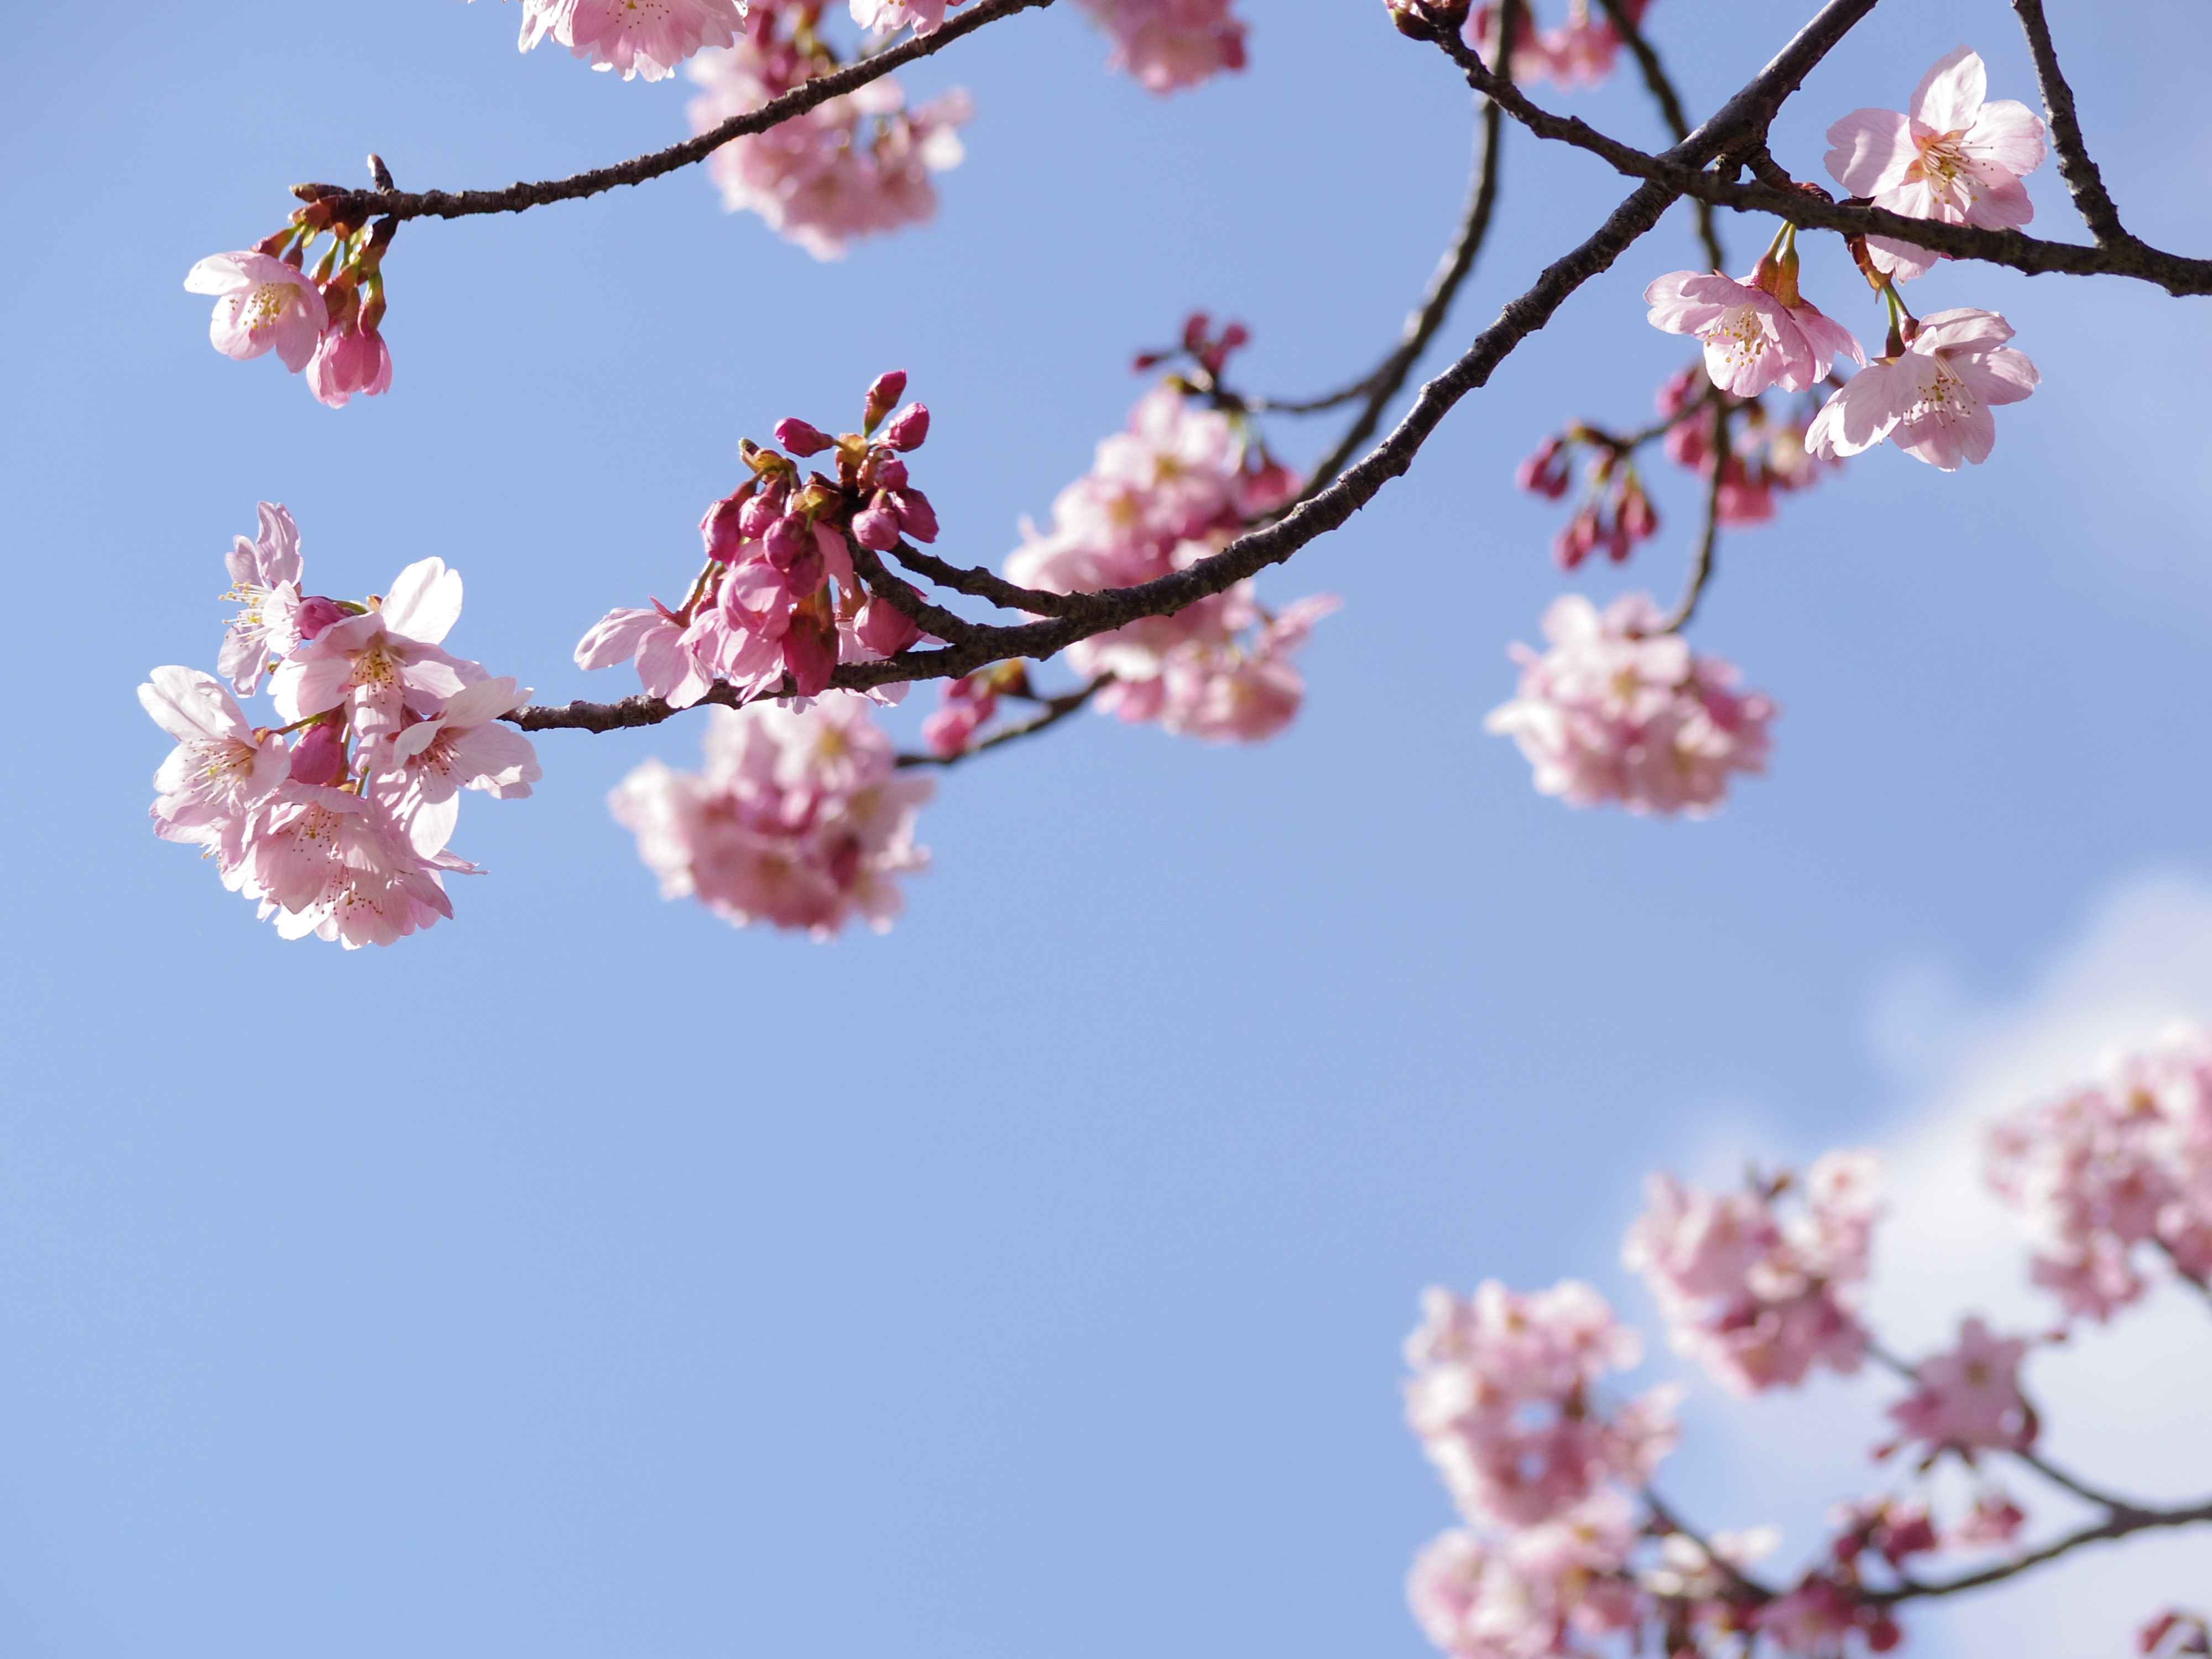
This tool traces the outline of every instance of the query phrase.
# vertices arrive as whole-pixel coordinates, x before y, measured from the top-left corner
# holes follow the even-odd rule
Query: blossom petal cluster
[[[1109,67],[1128,74],[1150,91],[1161,94],[1191,87],[1220,73],[1243,70],[1247,64],[1246,27],[1232,12],[1232,0],[1079,0],[1081,6],[1113,43]]]
[[[288,228],[266,238],[255,249],[215,254],[198,261],[185,276],[186,291],[216,297],[210,336],[215,349],[236,360],[248,360],[273,352],[291,373],[304,374],[312,394],[328,407],[343,407],[356,394],[378,395],[388,390],[392,378],[392,356],[380,329],[387,306],[381,262],[395,223],[387,218],[372,228],[334,220],[325,201],[318,199],[296,210]],[[306,268],[306,252],[326,233],[332,242],[311,274]]]
[[[933,791],[930,780],[896,769],[893,750],[864,697],[841,692],[822,696],[804,710],[757,704],[740,710],[710,708],[702,769],[686,773],[651,760],[628,775],[608,798],[614,817],[635,835],[641,857],[659,878],[664,897],[691,896],[738,927],[760,922],[827,939],[856,916],[879,932],[888,928],[902,907],[898,877],[925,868],[928,854],[913,839],[918,810]]]
[[[1808,391],[1826,378],[1839,356],[1864,364],[1865,354],[1854,336],[1798,294],[1794,253],[1786,263],[1765,258],[1753,276],[1741,280],[1717,272],[1676,271],[1651,283],[1645,294],[1651,325],[1668,332],[1696,336],[1703,343],[1707,370],[1714,386],[1736,398],[1752,398],[1775,386],[1787,391]]]
[[[958,165],[964,155],[957,131],[973,115],[969,94],[957,89],[910,108],[896,79],[885,76],[757,133],[736,137],[714,150],[707,165],[727,210],[757,212],[776,232],[823,260],[841,258],[854,239],[890,232],[933,218],[938,203],[933,175]],[[788,8],[755,4],[734,41],[696,57],[686,71],[701,89],[687,106],[692,131],[702,135],[836,66],[818,38],[798,27],[803,18]]]
[[[1808,488],[1842,465],[1838,458],[1815,455],[1807,447],[1807,435],[1818,410],[1808,398],[1789,399],[1778,411],[1762,398],[1735,410],[1727,454],[1719,458],[1718,523],[1735,526],[1772,520],[1778,511],[1778,498]],[[1677,417],[1664,435],[1663,448],[1669,459],[1695,475],[1710,479],[1715,465],[1715,437],[1720,417],[1707,375],[1695,364],[1663,382],[1655,400],[1660,414]]]
[[[2034,211],[2022,179],[2041,165],[2046,153],[2044,122],[2018,100],[1987,99],[1987,70],[1979,56],[1963,45],[1933,64],[1914,91],[1908,112],[1865,107],[1846,115],[1828,130],[1827,170],[1846,191],[1886,210],[1908,216],[1998,229],[2026,225]],[[1939,256],[1896,239],[1870,236],[1868,247],[1876,266],[1900,281],[1926,274]]]
[[[453,914],[443,877],[477,867],[447,851],[465,788],[508,799],[527,796],[542,773],[528,739],[500,719],[528,700],[528,690],[442,647],[461,610],[461,578],[434,556],[402,569],[387,595],[357,602],[299,592],[303,576],[297,526],[283,507],[263,502],[258,538],[240,538],[227,562],[242,611],[228,627],[218,659],[229,685],[203,672],[173,665],[156,669],[138,692],[143,707],[177,744],[155,774],[153,823],[157,836],[203,848],[229,889],[255,902],[285,939],[313,935],[351,948],[391,943]],[[249,723],[231,688],[250,694],[273,665],[270,692],[283,726],[274,729]]]
[[[598,70],[617,72],[624,79],[660,80],[702,48],[730,46],[747,9],[742,0],[524,0],[519,50],[527,52],[549,39]]]
[[[1550,80],[1565,88],[1595,86],[1611,76],[1624,40],[1609,18],[1595,16],[1589,0],[1570,0],[1565,21],[1553,27],[1534,26],[1532,8],[1523,13],[1524,21],[1514,43],[1509,77],[1519,85]],[[1474,8],[1463,29],[1465,40],[1494,69],[1498,64],[1502,7],[1486,3]],[[1625,9],[1632,22],[1639,23],[1649,0],[1628,0]]]
[[[2160,1257],[2172,1272],[2200,1286],[2212,1285],[2212,1032],[2179,1027],[2154,1045],[2114,1060],[2100,1079],[2005,1119],[1991,1131],[1987,1146],[1987,1174],[1996,1193],[2027,1214],[2040,1235],[2031,1276],[2058,1297],[2068,1316],[2102,1321],[2142,1297],[2148,1287],[2147,1258]]]
[[[700,524],[705,561],[683,606],[617,607],[592,627],[575,647],[574,661],[587,671],[632,661],[645,691],[681,708],[698,702],[719,683],[749,698],[771,694],[811,697],[826,689],[839,664],[892,656],[923,637],[918,625],[856,578],[852,546],[887,552],[906,537],[927,543],[939,533],[933,507],[910,478],[904,456],[926,441],[929,410],[919,403],[891,413],[907,383],[903,371],[890,371],[871,384],[862,429],[834,438],[794,416],[778,424],[775,435],[789,453],[745,441],[740,451],[751,477],[731,494],[710,504]],[[832,451],[835,476],[801,464]],[[871,694],[895,702],[902,686]]]
[[[1780,1181],[1715,1194],[1692,1188],[1670,1175],[1655,1175],[1649,1182],[1647,1209],[1626,1235],[1624,1265],[1643,1274],[1661,1304],[1675,1350],[1701,1364],[1717,1381],[1741,1395],[1799,1383],[1819,1364],[1845,1374],[1856,1370],[1866,1352],[1867,1336],[1856,1314],[1856,1288],[1869,1274],[1873,1225],[1879,1213],[1874,1161],[1865,1153],[1833,1152],[1815,1162],[1804,1177],[1802,1203],[1788,1206],[1781,1200],[1796,1183]]]
[[[1279,507],[1297,493],[1297,478],[1247,441],[1229,414],[1203,406],[1170,380],[1140,398],[1125,429],[1101,441],[1091,471],[1060,493],[1048,530],[1024,526],[1024,544],[1006,561],[1006,576],[1022,586],[1052,592],[1091,592],[1131,586],[1182,570],[1229,544],[1252,517]],[[1273,736],[1291,721],[1303,701],[1304,681],[1292,660],[1319,619],[1337,607],[1335,599],[1318,595],[1270,613],[1248,580],[1170,616],[1149,617],[1073,644],[1067,659],[1082,675],[1112,678],[1097,702],[1128,721],[1156,721],[1170,732],[1222,741],[1253,741]]]
[[[2015,332],[2000,314],[1972,307],[1937,313],[1918,322],[1903,351],[1875,360],[1830,398],[1805,434],[1808,449],[1822,459],[1850,458],[1887,439],[1907,453],[1946,471],[1987,459],[1996,438],[1992,407],[2024,400],[2039,384],[2039,374],[2028,356],[2007,344]]]
[[[1572,1280],[1537,1293],[1517,1294],[1493,1279],[1464,1299],[1438,1287],[1424,1293],[1424,1321],[1406,1344],[1407,1419],[1460,1509],[1471,1522],[1530,1527],[1554,1519],[1614,1483],[1641,1484],[1674,1444],[1673,1390],[1662,1388],[1608,1410],[1594,1392],[1600,1377],[1639,1363],[1640,1344],[1591,1286]]]
[[[1888,1408],[1905,1440],[1923,1445],[1929,1458],[1947,1450],[1970,1455],[1979,1449],[2021,1450],[2033,1444],[2038,1431],[2037,1417],[2021,1391],[2017,1373],[2030,1345],[2025,1339],[1997,1337],[1978,1316],[1963,1319],[1957,1346],[1925,1359],[1914,1367],[1915,1387],[1911,1395]]]
[[[1702,815],[1720,805],[1733,775],[1764,771],[1775,706],[1764,694],[1738,690],[1739,672],[1722,659],[1694,654],[1679,635],[1664,630],[1664,616],[1650,595],[1632,592],[1601,611],[1581,595],[1563,595],[1547,609],[1541,625],[1549,647],[1542,653],[1516,643],[1510,653],[1522,670],[1516,696],[1488,714],[1486,730],[1513,738],[1532,765],[1537,790],[1580,807],[1614,801],[1638,813]]]

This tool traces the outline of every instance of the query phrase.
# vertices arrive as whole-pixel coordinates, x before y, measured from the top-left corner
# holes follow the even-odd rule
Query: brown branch
[[[1688,135],[1689,124],[1679,92],[1650,40],[1629,10],[1627,0],[1600,0],[1613,27],[1637,61],[1646,84],[1660,110],[1672,137],[1678,143]],[[1728,258],[1716,231],[1711,204],[1697,200],[1694,204],[1698,237],[1715,270],[1724,270]]]
[[[1732,409],[1724,401],[1716,411],[1711,441],[1713,471],[1705,505],[1701,534],[1685,592],[1662,626],[1662,632],[1678,633],[1690,623],[1715,572],[1722,499],[1729,453]]]
[[[2090,1544],[2127,1537],[2142,1532],[2212,1522],[2212,1501],[2186,1508],[2116,1513],[2014,1559],[1950,1580],[1936,1582],[1917,1581],[1893,1589],[1864,1592],[1864,1600],[1876,1605],[1891,1605],[1909,1601],[1939,1597],[1976,1589],[2014,1577]]]
[[[1003,728],[950,757],[908,751],[898,753],[894,764],[901,768],[950,767],[984,752],[1046,731],[1087,706],[1115,678],[1106,673],[1071,691],[1042,701],[1042,712],[1025,721]]]
[[[2060,67],[2040,0],[2013,0],[2034,62],[2057,160],[2057,165],[2082,219],[2099,245],[2128,244],[2136,240],[2124,227],[2096,165],[2087,153],[2071,88]]]
[[[1704,1536],[1684,1523],[1653,1488],[1646,1486],[1641,1494],[1655,1523],[1663,1530],[1679,1535],[1695,1546],[1744,1599],[1758,1605],[1774,1600],[1775,1591],[1741,1570]]]
[[[988,24],[1022,11],[1051,5],[1054,0],[982,0],[974,9],[953,16],[932,35],[915,38],[803,83],[752,111],[732,117],[704,134],[622,163],[550,181],[515,183],[502,189],[416,192],[386,190],[349,192],[329,198],[333,213],[356,223],[380,214],[400,220],[421,217],[449,219],[526,210],[556,202],[588,198],[617,186],[636,185],[699,162],[731,139],[759,133],[882,77],[902,66],[933,54]]]
[[[838,667],[832,684],[852,689],[961,675],[1007,657],[1047,659],[1073,642],[1146,617],[1171,614],[1291,557],[1300,549],[1344,524],[1392,480],[1406,473],[1428,438],[1462,398],[1483,386],[1513,349],[1546,325],[1573,292],[1611,266],[1627,247],[1653,228],[1680,192],[1672,180],[1755,141],[1780,103],[1877,0],[1828,0],[1770,64],[1682,143],[1664,153],[1668,179],[1648,180],[1632,191],[1589,238],[1544,270],[1453,363],[1425,384],[1395,429],[1360,461],[1273,523],[1248,532],[1185,569],[1131,587],[1080,596],[1080,613],[1008,627],[975,625],[963,643]],[[652,724],[671,713],[658,699],[635,698],[620,703],[525,708],[508,717],[527,728],[604,729]],[[606,726],[593,724],[595,714],[620,714]]]
[[[1680,161],[1674,149],[1656,157],[1611,137],[1577,118],[1562,118],[1534,104],[1510,84],[1502,82],[1448,30],[1431,35],[1478,90],[1484,92],[1535,134],[1596,155],[1625,175],[1670,185],[1680,193],[1738,210],[1771,213],[1802,227],[1893,237],[1951,257],[1999,264],[2030,274],[2117,275],[2151,282],[2177,296],[2212,294],[2212,260],[2171,254],[2132,238],[2102,247],[2062,243],[2027,236],[2014,229],[1997,230],[1911,217],[1875,207],[1835,203],[1808,191],[1784,190],[1765,182],[1744,182]],[[1764,140],[1765,120],[1758,124],[1756,137]]]
[[[902,542],[891,550],[891,556],[908,568],[952,591],[988,601],[1001,607],[1041,616],[1060,617],[1083,614],[1085,597],[1027,588],[1005,580],[987,568],[957,566]]]
[[[909,585],[890,574],[877,553],[860,542],[848,526],[844,532],[847,547],[854,568],[873,596],[879,598],[927,634],[955,645],[973,636],[979,626],[933,603],[915,592]]]

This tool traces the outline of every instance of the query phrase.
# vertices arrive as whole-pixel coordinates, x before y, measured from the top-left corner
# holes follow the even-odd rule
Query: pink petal
[[[2011,99],[1985,103],[1961,143],[1960,148],[1969,157],[2005,168],[2017,176],[2034,171],[2045,158],[2046,146],[2044,122],[2025,105]]]
[[[462,608],[463,591],[459,573],[448,569],[442,559],[433,556],[409,565],[398,575],[386,598],[382,611],[385,626],[392,633],[429,644],[440,643],[457,622]]]
[[[1923,319],[1911,347],[1916,353],[1951,352],[1980,353],[1992,351],[2009,341],[2015,332],[2001,314],[1978,308],[1961,307],[1935,313]]]
[[[1911,141],[1907,117],[1894,111],[1863,107],[1847,115],[1832,125],[1826,134],[1831,148],[1825,161],[1829,173],[1850,193],[1871,198],[1897,186],[1918,153]]]
[[[1978,55],[1963,45],[1935,64],[1923,78],[1914,94],[1909,108],[1911,117],[1937,134],[1969,131],[1984,104],[1986,89],[1986,69]]]
[[[1878,362],[1867,368],[1831,397],[1808,428],[1804,442],[1808,451],[1826,459],[1845,458],[1863,453],[1888,435],[1917,394],[1894,363]]]
[[[595,670],[634,658],[645,635],[659,620],[658,613],[651,609],[617,609],[609,612],[585,635],[575,648],[573,659],[580,669]]]
[[[2027,355],[2014,349],[1999,349],[1984,354],[1948,357],[1949,365],[1978,398],[1991,405],[2013,404],[2030,397],[2039,384],[2039,373]]]

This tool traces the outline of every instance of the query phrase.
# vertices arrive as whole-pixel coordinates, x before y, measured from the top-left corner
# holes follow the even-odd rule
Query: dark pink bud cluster
[[[1554,559],[1563,570],[1574,571],[1594,552],[1601,549],[1612,562],[1625,563],[1637,545],[1657,534],[1659,519],[1632,465],[1614,466],[1609,455],[1600,461],[1592,494],[1553,541]]]
[[[1000,691],[993,672],[988,672],[953,679],[945,686],[942,705],[925,720],[921,735],[932,755],[948,759],[966,752],[976,732],[997,711]]]
[[[1132,361],[1134,372],[1143,373],[1170,362],[1186,359],[1201,370],[1209,386],[1219,383],[1231,356],[1250,342],[1250,331],[1243,323],[1231,320],[1215,335],[1209,313],[1200,311],[1190,313],[1184,323],[1179,343],[1176,347],[1151,349],[1140,353]]]

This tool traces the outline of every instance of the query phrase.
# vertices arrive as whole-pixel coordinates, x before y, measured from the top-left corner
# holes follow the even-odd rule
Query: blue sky
[[[917,94],[964,83],[979,109],[936,224],[824,266],[719,208],[698,175],[512,218],[404,227],[390,258],[394,392],[333,413],[273,365],[218,358],[184,270],[279,223],[294,178],[349,178],[374,148],[410,188],[562,174],[678,136],[684,94],[513,52],[514,9],[397,0],[376,11],[246,0],[214,27],[190,8],[46,8],[15,26],[22,84],[0,112],[10,373],[0,491],[21,599],[0,896],[0,1645],[31,1656],[639,1656],[896,1652],[913,1659],[1079,1659],[1146,1650],[1419,1654],[1399,1579],[1447,1507],[1398,1420],[1396,1348],[1424,1283],[1591,1276],[1644,1317],[1613,1255],[1647,1166],[1911,1139],[1936,1094],[1899,1084],[1881,1032],[1952,1029],[1957,1006],[2035,1006],[2039,973],[2118,892],[2190,892],[2207,860],[2204,308],[2139,286],[1942,270],[1915,298],[2004,311],[2045,375],[1984,468],[1948,477],[1884,450],[1723,550],[1695,636],[1781,701],[1774,768],[1707,823],[1658,823],[1560,808],[1481,723],[1551,595],[1553,509],[1510,490],[1513,462],[1567,417],[1636,421],[1681,347],[1644,326],[1637,294],[1695,252],[1671,218],[1453,414],[1408,477],[1265,587],[1346,597],[1309,649],[1309,708],[1279,742],[1227,752],[1090,720],[948,777],[921,830],[938,856],[896,933],[818,947],[661,902],[602,798],[639,759],[695,754],[696,728],[543,739],[546,780],[527,803],[471,803],[455,845],[493,872],[458,888],[459,921],[384,953],[283,944],[143,817],[163,743],[131,694],[156,663],[213,664],[222,551],[264,497],[295,509],[318,586],[366,592],[433,552],[464,571],[470,605],[449,644],[558,698],[626,689],[568,662],[586,624],[686,571],[699,509],[732,484],[736,441],[792,412],[833,425],[877,370],[900,363],[937,417],[920,470],[959,557],[1000,557],[1139,393],[1126,359],[1200,305],[1252,325],[1251,381],[1296,394],[1364,368],[1394,337],[1458,210],[1470,127],[1462,88],[1363,3],[1254,0],[1251,72],[1164,102],[1103,71],[1103,42],[1066,7],[989,30],[908,77]],[[2212,246],[2196,84],[2202,9],[2160,0],[2112,32],[2055,18],[2106,179],[2141,233],[2185,251]],[[2034,96],[2008,7],[1942,2],[1879,9],[1784,113],[1776,153],[1807,175],[1837,114],[1903,100],[1928,63],[1963,40],[1984,52],[1998,94]],[[1498,229],[1444,339],[1462,342],[1624,192],[1619,179],[1513,135]],[[1652,21],[1694,106],[1711,107],[1781,44],[1790,9],[1661,0]],[[1723,1525],[1772,1505],[1712,1413],[1670,1475]],[[1808,289],[1866,335],[1879,330],[1833,239],[1808,239]],[[1673,592],[1692,511],[1679,488],[1627,581]],[[1610,131],[1657,137],[1627,82],[1576,101]],[[2046,168],[2038,228],[2075,235]],[[1329,434],[1278,426],[1293,456]]]

